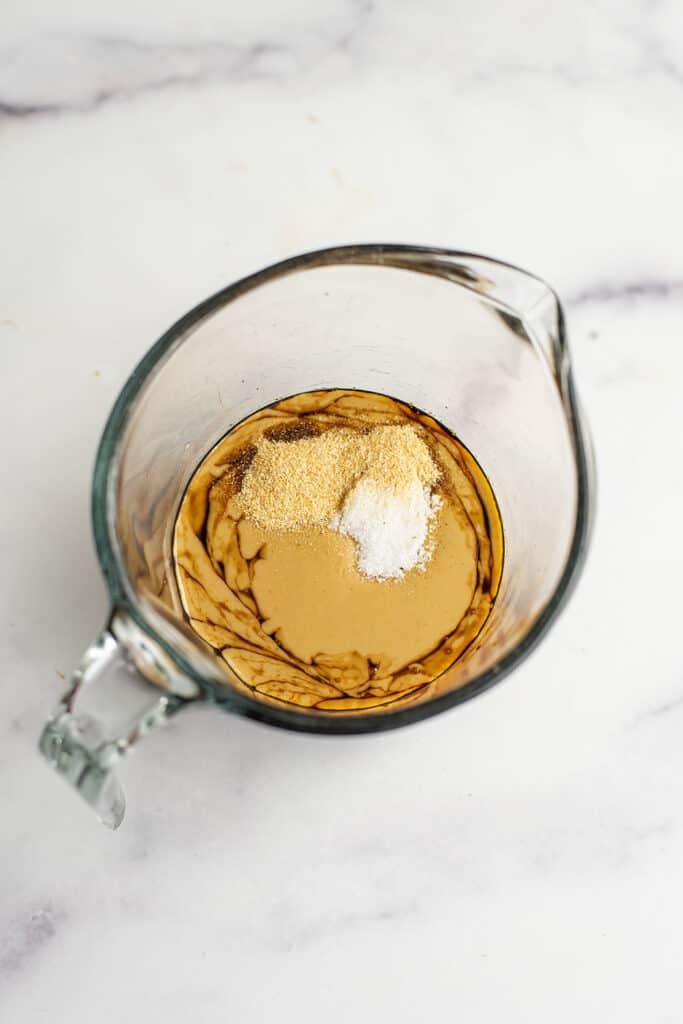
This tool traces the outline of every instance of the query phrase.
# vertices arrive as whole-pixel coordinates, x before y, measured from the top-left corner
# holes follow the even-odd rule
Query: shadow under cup
[[[287,261],[235,284],[203,303],[174,326],[143,359],[119,398],[103,436],[95,473],[93,504],[97,549],[113,598],[115,632],[145,676],[180,697],[197,696],[211,699],[233,711],[292,728],[326,732],[372,731],[419,719],[474,695],[499,679],[527,653],[561,607],[580,568],[589,528],[590,469],[585,436],[576,407],[560,306],[545,282],[514,268],[484,258],[437,250],[395,246],[359,246],[323,251]],[[500,588],[493,610],[477,640],[443,675],[407,701],[365,711],[324,712],[251,697],[230,684],[230,669],[192,632],[183,615],[172,566],[173,528],[182,495],[197,465],[230,427],[257,410],[295,393],[326,388],[355,389],[385,393],[434,416],[472,451],[494,488],[504,528],[505,556]]]

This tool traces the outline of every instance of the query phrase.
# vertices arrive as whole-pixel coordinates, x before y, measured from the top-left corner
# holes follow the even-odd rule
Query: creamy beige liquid
[[[181,505],[174,533],[174,562],[181,599],[191,626],[233,670],[236,685],[259,699],[329,712],[370,710],[423,696],[425,688],[458,659],[479,633],[492,609],[502,570],[502,525],[492,489],[478,464],[458,440],[433,419],[387,396],[357,391],[322,391],[299,394],[255,413],[228,433],[196,469]],[[430,542],[432,554],[424,567],[410,569],[401,578],[384,580],[362,576],[357,567],[355,540],[332,530],[318,527],[283,530],[262,529],[245,517],[237,497],[261,436],[283,444],[339,427],[365,432],[372,426],[409,423],[425,441],[441,474],[436,490],[442,502]]]

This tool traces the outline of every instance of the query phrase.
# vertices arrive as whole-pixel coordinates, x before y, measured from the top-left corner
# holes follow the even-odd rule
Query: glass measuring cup
[[[576,401],[561,306],[554,292],[539,278],[504,263],[455,251],[396,245],[359,245],[323,250],[287,260],[228,286],[181,318],[144,356],[115,403],[99,445],[93,481],[92,508],[97,553],[111,597],[111,617],[76,669],[68,691],[40,737],[41,752],[113,828],[122,820],[125,804],[114,765],[147,732],[193,701],[203,700],[225,710],[287,728],[320,733],[358,733],[388,729],[436,714],[487,689],[520,663],[547,630],[568,597],[582,566],[590,531],[593,473],[589,442]],[[499,594],[483,630],[455,664],[408,701],[362,711],[329,712],[264,699],[231,676],[229,666],[189,628],[179,598],[172,565],[172,533],[181,497],[197,464],[231,426],[258,409],[293,393],[326,388],[348,388],[381,392],[411,404],[437,418],[476,455],[496,493],[504,526],[505,558]],[[95,715],[82,709],[87,690],[121,661],[131,662],[146,682],[143,709],[134,708],[123,727],[124,685],[115,686],[109,705]]]

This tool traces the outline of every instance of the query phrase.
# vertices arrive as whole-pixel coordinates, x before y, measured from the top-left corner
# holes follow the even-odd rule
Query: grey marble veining
[[[678,935],[683,892],[681,579],[683,555],[674,532],[683,512],[681,377],[681,234],[683,10],[677,0],[581,0],[575,4],[329,1],[238,5],[199,0],[191,5],[25,1],[0,14],[0,351],[3,363],[3,456],[0,733],[0,1016],[17,1024],[49,1020],[244,1022],[455,1019],[523,1024],[679,1023],[683,1014]],[[594,546],[576,595],[545,643],[501,688],[453,712],[396,734],[336,741],[283,733],[198,708],[181,715],[123,766],[130,815],[116,835],[103,830],[36,756],[36,737],[68,674],[108,613],[90,537],[89,488],[95,446],[111,404],[137,359],[174,319],[215,289],[275,260],[322,245],[368,240],[444,245],[503,258],[545,276],[564,301],[580,394],[594,435],[600,479]]]
[[[144,44],[123,38],[52,38],[36,40],[0,55],[5,67],[5,96],[0,105],[0,112],[11,117],[28,117],[37,115],[93,112],[106,103],[133,99],[146,93],[169,89],[192,88],[216,81],[241,82],[251,78],[286,79],[297,67],[299,59],[295,49],[279,43],[259,42],[243,46],[219,42],[164,45]],[[32,70],[37,64],[53,67],[55,72],[50,83],[33,82]]]
[[[271,37],[264,28],[240,42],[230,37],[157,41],[119,35],[60,33],[30,35],[0,49],[0,113],[13,117],[63,113],[86,113],[112,101],[132,99],[151,91],[194,87],[217,82],[240,82],[262,78],[284,81],[315,68],[329,56],[353,50],[373,5],[367,0],[348,0],[342,6],[342,16],[331,25],[321,16],[304,37],[286,23]],[[35,68],[40,66],[42,74],[35,76]]]
[[[664,279],[646,278],[624,281],[623,282],[597,283],[568,297],[566,304],[573,307],[602,303],[613,303],[632,302],[638,300],[656,301],[673,300],[680,303],[683,293],[683,278]]]
[[[11,22],[0,52],[0,111],[9,116],[90,111],[107,102],[130,99],[150,91],[194,87],[222,81],[237,82],[264,77],[284,81],[312,75],[339,54],[351,59],[346,71],[372,71],[383,60],[389,69],[412,71],[417,64],[440,65],[440,71],[455,88],[469,90],[507,83],[534,85],[545,82],[572,89],[660,78],[683,83],[683,42],[672,2],[649,6],[635,1],[616,8],[609,0],[584,0],[548,18],[540,0],[525,4],[514,32],[484,32],[496,9],[449,8],[440,0],[427,0],[417,20],[405,0],[391,4],[360,0],[344,0],[312,8],[310,12],[261,19],[216,9],[217,31],[171,31],[163,18],[136,38],[135,26],[115,18],[115,31],[52,30],[12,31]],[[411,32],[403,31],[407,21],[411,21]],[[448,31],[438,32],[441,22]]]
[[[33,957],[37,955],[46,944],[53,940],[58,931],[62,916],[60,911],[56,912],[50,904],[33,912],[22,920],[12,922],[5,943],[5,947],[0,954],[0,979],[7,974],[24,969]]]

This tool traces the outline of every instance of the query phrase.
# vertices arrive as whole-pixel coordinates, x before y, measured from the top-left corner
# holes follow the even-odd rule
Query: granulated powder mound
[[[326,526],[337,512],[346,493],[362,473],[365,461],[365,451],[358,433],[350,429],[333,429],[317,436],[303,438],[289,442],[263,439],[258,443],[256,454],[242,481],[239,502],[244,514],[258,526],[265,530],[294,529],[306,526]]]
[[[439,472],[432,458],[429,448],[413,427],[400,425],[378,426],[362,437],[365,454],[365,463],[362,475],[398,494],[410,487],[416,478],[425,486],[432,487],[438,479]]]

